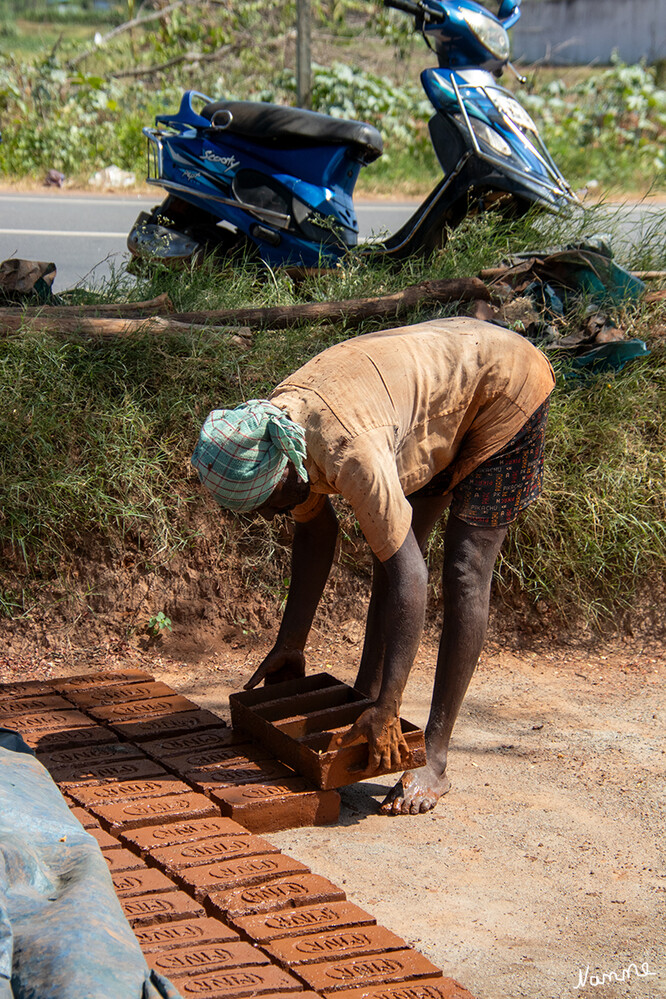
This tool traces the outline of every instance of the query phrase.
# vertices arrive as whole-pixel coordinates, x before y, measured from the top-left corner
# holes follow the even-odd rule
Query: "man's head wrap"
[[[191,460],[203,484],[222,507],[240,512],[254,511],[269,498],[279,482],[289,459],[293,462],[300,477],[305,482],[308,477],[304,465],[306,453],[304,429],[268,400],[252,400],[233,409],[211,411],[202,428],[199,440]]]

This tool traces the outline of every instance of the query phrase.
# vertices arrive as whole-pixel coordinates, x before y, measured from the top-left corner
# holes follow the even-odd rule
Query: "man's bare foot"
[[[448,792],[451,786],[450,782],[445,772],[440,774],[434,769],[427,765],[419,770],[405,772],[394,788],[387,796],[381,806],[381,811],[385,814],[419,814],[433,809],[441,796]]]

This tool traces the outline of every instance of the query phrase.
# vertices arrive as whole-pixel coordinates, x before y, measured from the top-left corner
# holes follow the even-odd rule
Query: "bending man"
[[[290,591],[276,642],[246,686],[305,673],[304,646],[334,558],[338,524],[329,496],[339,494],[350,503],[373,554],[373,579],[364,644],[355,686],[375,701],[359,718],[345,741],[367,738],[373,767],[398,770],[405,746],[398,722],[403,691],[422,636],[426,604],[427,570],[423,555],[431,530],[448,507],[443,572],[444,619],[426,737],[427,765],[404,775],[382,805],[384,812],[412,814],[429,810],[449,788],[446,767],[450,735],[485,639],[493,567],[509,524],[540,494],[543,470],[543,439],[554,375],[546,357],[520,335],[478,320],[460,318],[428,322],[358,337],[324,350],[279,385],[268,400],[255,400],[232,410],[214,410],[205,421],[192,461],[206,487],[223,508],[258,512],[266,518],[290,511],[295,522]]]

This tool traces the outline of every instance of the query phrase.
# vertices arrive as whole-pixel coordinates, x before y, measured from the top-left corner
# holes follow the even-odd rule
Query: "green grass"
[[[201,562],[221,579],[240,579],[280,604],[289,560],[278,527],[269,530],[258,520],[221,515],[204,499],[188,459],[208,410],[266,394],[285,375],[332,342],[377,327],[368,321],[358,332],[342,325],[304,324],[285,331],[256,331],[250,350],[234,344],[228,331],[213,329],[170,336],[147,334],[101,341],[57,335],[24,332],[0,340],[0,616],[39,615],[39,595],[81,590],[80,566],[91,558],[122,566],[128,559],[147,570],[170,565],[179,553]],[[551,410],[545,493],[512,530],[498,569],[498,592],[509,602],[521,594],[529,607],[546,605],[559,620],[594,627],[607,624],[663,583],[666,564],[666,434],[662,420],[666,402],[665,316],[663,306],[636,306],[620,315],[632,334],[650,342],[651,355],[617,373],[583,380],[567,378],[562,364]],[[472,274],[518,249],[565,242],[582,234],[568,223],[540,218],[510,229],[491,219],[476,219],[455,231],[446,250],[427,263],[413,261],[398,271],[369,265],[353,254],[337,274],[318,276],[297,287],[286,275],[240,265],[224,272],[207,266],[179,275],[163,270],[132,283],[122,272],[97,291],[100,300],[146,299],[167,290],[177,310],[275,304],[387,293],[424,278]],[[343,517],[343,571],[366,574],[370,565],[350,513]],[[452,306],[415,310],[404,323],[457,312]],[[434,571],[441,557],[441,537],[435,537],[429,554]],[[656,263],[643,248],[642,264]]]

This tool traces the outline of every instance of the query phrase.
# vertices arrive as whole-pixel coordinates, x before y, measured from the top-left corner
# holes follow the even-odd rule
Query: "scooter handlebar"
[[[423,11],[419,4],[410,0],[383,0],[383,4],[385,7],[397,9],[413,16],[423,15]]]

